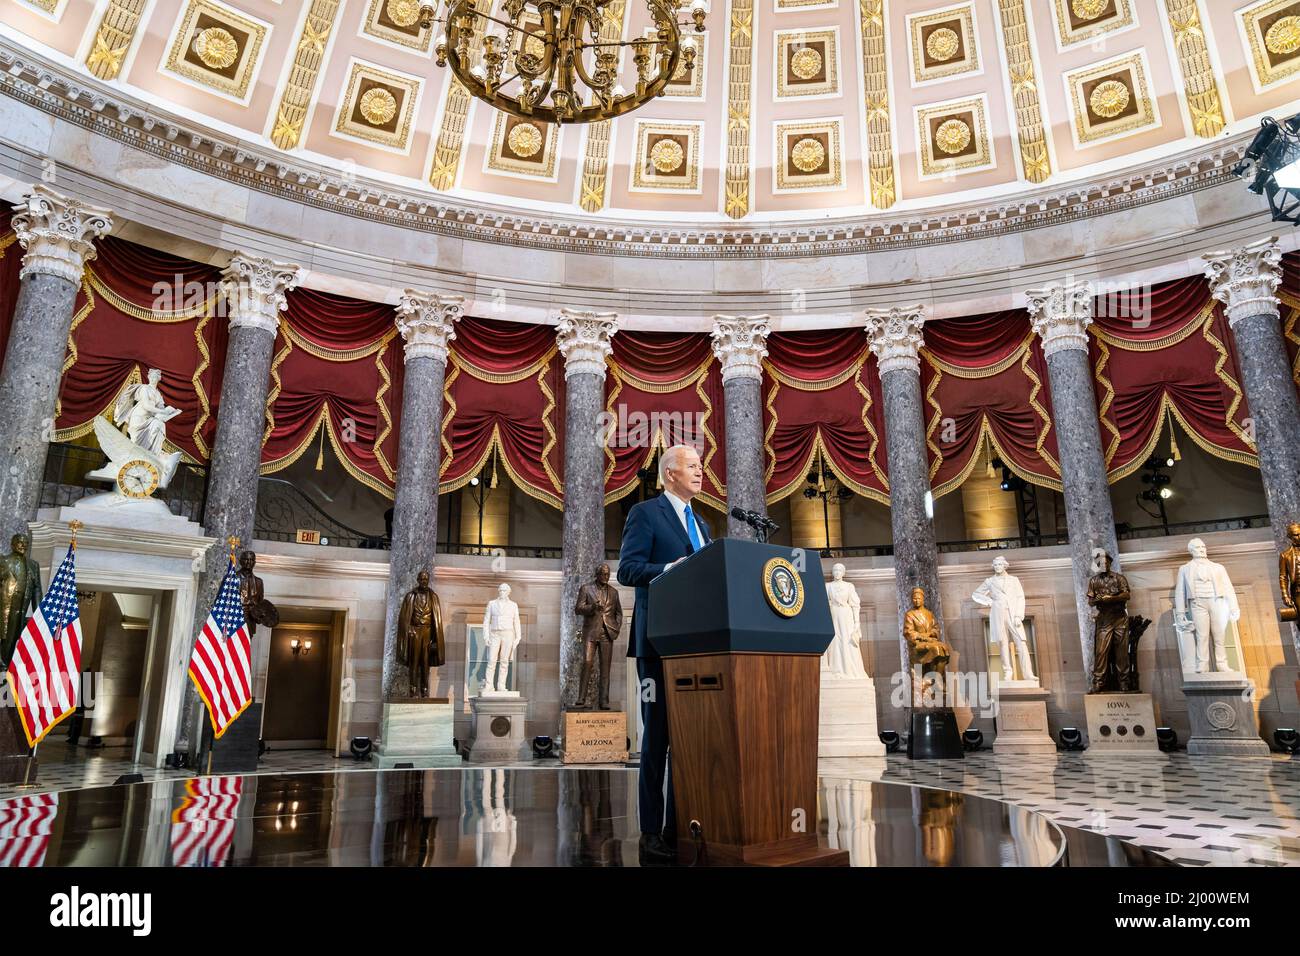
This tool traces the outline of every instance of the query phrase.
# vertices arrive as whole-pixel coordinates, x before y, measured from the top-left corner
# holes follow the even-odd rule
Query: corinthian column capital
[[[1213,297],[1224,304],[1230,328],[1241,319],[1256,315],[1279,316],[1279,302],[1275,292],[1281,281],[1281,253],[1275,236],[1239,248],[1211,253],[1204,256],[1207,265],[1205,274],[1211,283]]]
[[[397,307],[396,325],[405,342],[404,361],[409,363],[413,358],[430,357],[441,363],[446,363],[449,343],[455,339],[454,323],[462,316],[463,297],[405,289]]]
[[[596,312],[562,309],[556,331],[558,348],[565,361],[565,380],[580,374],[596,374],[603,379],[606,371],[606,361],[612,350],[611,340],[617,329],[617,312]]]
[[[1041,339],[1044,355],[1048,356],[1064,350],[1088,350],[1087,327],[1093,322],[1093,291],[1089,283],[1077,282],[1073,283],[1058,283],[1039,289],[1027,291],[1028,307],[1033,329]]]
[[[866,331],[872,352],[878,359],[879,371],[882,376],[889,371],[902,370],[920,374],[919,350],[923,344],[922,327],[924,321],[923,308],[920,304],[906,307],[870,308],[866,310]]]
[[[711,334],[713,351],[721,365],[723,385],[734,379],[761,380],[761,360],[767,355],[766,340],[770,332],[770,315],[750,316],[715,315]]]
[[[57,192],[39,183],[16,207],[11,223],[18,240],[26,251],[20,272],[20,280],[34,274],[54,275],[80,285],[85,263],[97,256],[93,240],[111,229],[111,214],[109,210],[86,204]]]
[[[235,253],[223,273],[221,289],[228,303],[231,328],[248,327],[262,329],[274,334],[278,331],[279,313],[286,308],[285,294],[299,285],[303,277],[303,271],[298,265],[281,263],[267,258],[252,257],[242,253]]]

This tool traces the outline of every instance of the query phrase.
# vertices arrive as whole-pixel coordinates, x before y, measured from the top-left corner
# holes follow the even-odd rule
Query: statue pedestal
[[[421,769],[460,766],[461,760],[453,745],[453,718],[452,705],[446,697],[384,703],[383,707],[380,744],[374,749],[375,758],[380,769],[390,769],[400,764],[410,765],[411,769]]]
[[[214,739],[210,718],[205,709],[201,715],[202,727],[201,740],[202,744],[198,757],[198,770],[203,773],[221,774],[242,773],[256,773],[258,766],[263,704],[258,700],[248,706],[233,723],[229,725],[220,739]],[[212,760],[209,765],[209,752]]]
[[[531,760],[531,747],[525,736],[525,720],[528,701],[516,692],[496,692],[489,695],[482,695],[471,698],[472,713],[469,757],[470,763],[511,762]]]
[[[1198,674],[1184,674],[1183,692],[1187,702],[1192,734],[1186,745],[1189,755],[1269,756],[1271,751],[1266,742],[1258,735],[1253,705],[1255,684],[1239,672],[1213,672]]]
[[[954,713],[950,708],[915,709],[911,712],[910,731],[906,753],[910,759],[964,759],[964,752]]]
[[[994,753],[1002,755],[1056,754],[1056,747],[1051,737],[1047,717],[1046,699],[1051,695],[1035,681],[1003,681],[998,686],[998,709],[996,721],[997,734],[993,746]]]
[[[836,678],[824,669],[821,674],[820,689],[817,758],[862,757],[884,757],[886,750],[878,735],[874,681],[870,679]]]
[[[562,762],[566,764],[623,764],[627,762],[628,750],[627,721],[625,713],[620,711],[566,711],[563,720],[563,739]]]
[[[1134,755],[1148,757],[1163,757],[1156,736],[1156,719],[1151,695],[1142,693],[1103,693],[1085,695],[1085,705],[1088,733],[1088,755]]]

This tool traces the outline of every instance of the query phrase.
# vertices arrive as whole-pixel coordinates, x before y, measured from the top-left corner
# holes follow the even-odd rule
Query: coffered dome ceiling
[[[816,219],[861,219],[874,213],[987,201],[1160,162],[1253,126],[1264,113],[1290,113],[1300,92],[1300,0],[713,0],[696,67],[673,81],[667,95],[614,122],[558,128],[513,117],[474,100],[433,61],[431,30],[419,27],[417,0],[11,0],[0,7],[6,38],[154,108],[236,140],[354,176],[458,203],[607,218],[717,226]],[[651,22],[642,3],[611,0],[606,8],[608,35],[639,36]]]

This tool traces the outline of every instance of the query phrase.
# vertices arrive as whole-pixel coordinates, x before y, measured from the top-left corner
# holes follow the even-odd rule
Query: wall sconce
[[[310,653],[312,646],[312,642],[310,639],[304,640],[293,638],[290,642],[292,654],[297,658],[299,655],[306,656]]]

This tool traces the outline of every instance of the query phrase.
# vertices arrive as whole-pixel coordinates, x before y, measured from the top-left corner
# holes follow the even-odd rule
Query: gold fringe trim
[[[393,423],[384,397],[391,387],[391,377],[384,363],[389,344],[386,342],[376,355],[375,364],[381,379],[381,385],[376,393],[375,400],[384,424],[378,433],[373,445],[373,453],[381,468],[390,481],[395,483],[395,472],[381,449],[381,445],[391,432]]]
[[[1202,438],[1188,423],[1166,393],[1162,394],[1159,418],[1162,422],[1167,412],[1181,425],[1184,432],[1196,445],[1209,454],[1224,460],[1257,467],[1255,456],[1219,446]],[[1107,474],[1108,483],[1113,484],[1132,474],[1142,468],[1155,449],[1163,432],[1163,428],[1156,426],[1138,454],[1129,463]]]
[[[395,326],[381,337],[370,344],[350,349],[340,350],[332,349],[316,344],[294,329],[288,322],[280,323],[286,337],[307,353],[324,360],[336,362],[349,362],[366,357],[385,348],[399,332]]]
[[[855,385],[863,400],[861,419],[871,439],[867,455],[869,462],[874,473],[880,481],[884,492],[864,486],[860,486],[853,482],[848,482],[858,493],[888,505],[890,484],[887,477],[879,467],[876,455],[879,444],[879,436],[870,420],[869,413],[872,403],[869,393],[861,379],[861,368],[855,380]]]
[[[1211,298],[1183,328],[1157,339],[1148,341],[1136,341],[1123,339],[1098,328],[1095,324],[1089,327],[1088,331],[1099,340],[1109,345],[1131,352],[1143,352],[1158,351],[1178,343],[1192,335],[1213,312],[1216,304]]]
[[[1281,303],[1290,310],[1284,325],[1284,336],[1297,346],[1297,353],[1292,365],[1293,381],[1300,387],[1300,335],[1297,335],[1297,320],[1300,316],[1300,299],[1279,291],[1278,295]]]
[[[497,384],[508,384],[518,382],[534,376],[538,370],[547,365],[558,352],[558,346],[552,346],[545,354],[525,368],[507,373],[496,373],[479,368],[453,352],[449,353],[449,362],[480,381]]]
[[[700,422],[700,428],[705,437],[706,451],[702,464],[702,468],[720,494],[725,499],[727,492],[725,483],[713,471],[711,463],[718,449],[718,443],[716,437],[707,425],[714,412],[714,407],[704,389],[708,376],[709,363],[715,360],[712,355],[701,371],[696,381],[695,390],[705,410]],[[725,515],[727,511],[725,500],[720,500],[719,506]]]
[[[481,471],[489,456],[495,451],[499,452],[498,458],[515,484],[525,493],[558,509],[563,510],[562,499],[542,489],[537,488],[528,482],[513,469],[503,449],[499,433],[499,425],[494,425],[493,432],[481,456],[465,474],[455,480],[441,483],[439,487],[439,494],[446,494],[459,490],[469,483],[471,479]]]
[[[144,308],[131,302],[112,289],[98,274],[92,264],[87,264],[85,272],[85,281],[114,308],[123,313],[142,321],[165,324],[177,323],[208,316],[213,312],[217,302],[217,294],[210,296],[199,305],[187,309],[169,310],[157,310]]]
[[[604,410],[607,415],[614,416],[614,404],[617,397],[622,391],[623,383],[619,367],[611,362],[608,367],[608,371],[614,382]],[[607,464],[604,474],[604,483],[607,487],[617,462],[616,457],[610,443],[606,440],[605,447],[605,453],[607,460]],[[609,493],[606,492],[606,504],[609,504]],[[653,455],[654,446],[652,442],[651,449]]]
[[[1022,355],[1028,353],[1034,334],[1031,330],[1026,337],[1015,350],[1002,359],[990,365],[976,368],[966,368],[954,365],[938,357],[928,350],[922,350],[932,365],[951,375],[966,379],[976,379],[988,377],[998,374],[1008,369],[1021,359]]]
[[[865,363],[869,352],[869,344],[864,344],[863,350],[856,360],[839,373],[829,378],[817,380],[809,380],[796,378],[780,371],[768,360],[764,359],[762,364],[769,376],[787,386],[804,391],[823,391],[837,387],[856,375]]]
[[[651,394],[665,394],[675,392],[686,388],[695,383],[701,373],[705,370],[712,359],[711,355],[703,360],[696,368],[679,379],[668,383],[656,384],[640,378],[629,372],[626,368],[612,360],[608,363],[609,369],[629,385],[637,390]]]
[[[271,367],[271,386],[268,392],[266,403],[266,423],[263,440],[263,445],[267,442],[275,426],[274,405],[282,389],[282,385],[279,370],[280,366],[292,351],[292,340],[285,336],[285,344],[282,350],[275,355]],[[281,323],[281,329],[286,327]]]
[[[929,386],[926,391],[926,402],[933,408],[934,413],[927,427],[926,434],[926,444],[935,456],[929,470],[929,479],[933,480],[942,463],[944,457],[942,452],[933,440],[934,433],[942,420],[942,412],[938,403],[934,398],[934,394],[941,380],[942,370],[933,361],[930,355],[923,356],[931,365],[935,373]]]
[[[1213,332],[1214,313],[1206,317],[1203,327],[1203,336],[1219,355],[1215,367],[1215,373],[1228,389],[1234,394],[1225,415],[1225,424],[1242,442],[1246,447],[1255,450],[1256,454],[1251,455],[1250,464],[1258,468],[1257,446],[1247,433],[1235,420],[1235,415],[1243,400],[1243,392],[1239,384],[1226,370],[1229,355],[1223,342],[1216,337]]]
[[[549,454],[557,442],[557,435],[551,417],[556,405],[553,393],[545,380],[550,370],[549,360],[537,373],[537,383],[547,402],[541,414],[541,418],[548,437],[541,454],[541,463],[558,496],[562,496],[563,492],[562,485],[553,470],[549,461]],[[502,454],[502,459],[513,478],[509,463]],[[528,484],[516,478],[516,484]],[[557,496],[556,501],[561,502],[561,498]],[[557,508],[563,505],[557,503]]]
[[[3,258],[7,249],[17,241],[16,233],[11,231],[0,237],[0,258]]]
[[[202,375],[210,365],[210,352],[203,337],[203,332],[211,317],[205,314],[195,326],[195,341],[200,360],[191,379],[191,383],[202,410],[191,433],[196,447],[205,458],[210,458],[210,451],[201,435],[201,430],[211,415],[210,404],[201,380]]]
[[[67,353],[60,372],[60,393],[63,378],[66,374],[76,363],[79,357],[75,336],[77,329],[93,310],[95,302],[93,292],[83,276],[81,291],[85,297],[85,303],[81,309],[75,312],[69,330],[67,342]],[[55,421],[62,415],[61,402],[61,393],[56,396]]]
[[[344,453],[329,416],[329,402],[324,398],[316,420],[304,440],[288,454],[278,459],[262,463],[259,467],[259,474],[266,475],[285,469],[296,462],[307,451],[317,438],[322,429],[327,437],[337,459],[352,477],[390,500],[394,500],[394,490],[356,466]]]
[[[449,427],[458,410],[458,405],[455,400],[451,386],[460,373],[460,367],[453,364],[450,375],[444,380],[443,394],[449,409],[442,422],[441,441],[443,453],[438,476],[440,484],[442,476],[450,466],[454,457],[454,450],[448,439]]]
[[[1105,464],[1108,469],[1121,442],[1121,436],[1115,424],[1108,418],[1106,414],[1113,402],[1115,394],[1113,385],[1104,370],[1109,361],[1109,348],[1104,340],[1098,339],[1100,356],[1095,369],[1094,377],[1104,390],[1104,396],[1100,403],[1098,414],[1101,424],[1113,435],[1105,453]]]
[[[1045,406],[1037,400],[1042,388],[1042,382],[1029,363],[1032,355],[1032,350],[1026,349],[1021,362],[1022,369],[1033,385],[1028,400],[1030,405],[1040,417],[1042,426],[1036,440],[1036,450],[1042,460],[1046,461],[1058,478],[1043,477],[1048,487],[1061,491],[1063,487],[1059,479],[1061,472],[1059,462],[1045,450],[1045,440],[1052,426],[1052,421]],[[1004,463],[1008,460],[1003,458]]]

